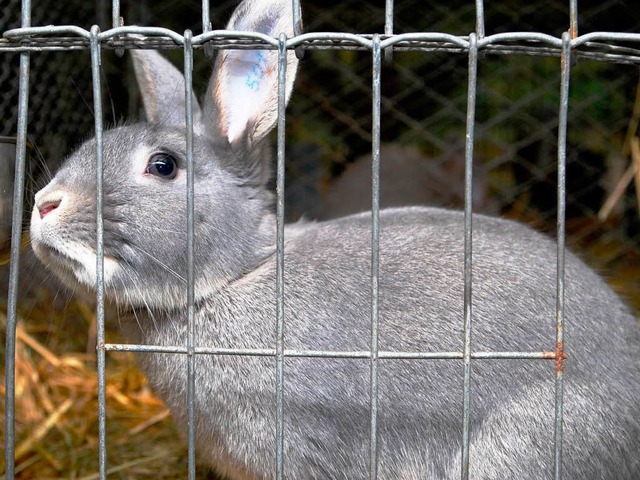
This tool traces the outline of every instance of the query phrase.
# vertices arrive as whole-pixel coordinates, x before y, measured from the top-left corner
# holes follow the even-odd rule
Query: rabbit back
[[[592,478],[592,472],[603,472],[598,478],[637,478],[639,453],[639,339],[634,317],[605,283],[576,257],[568,252],[566,271],[565,445],[566,478]],[[381,211],[379,350],[394,352],[462,351],[463,295],[463,215],[457,212],[422,207]],[[294,350],[365,351],[370,350],[370,217],[366,213],[328,222],[298,226],[285,243],[285,348]],[[517,223],[474,215],[473,351],[553,351],[555,347],[555,242]],[[370,418],[369,359],[286,358],[285,365],[285,470],[291,478],[359,478],[367,475]],[[381,478],[456,478],[460,469],[463,364],[461,360],[380,360],[379,365],[379,457]],[[553,465],[554,397],[555,362],[538,360],[474,360],[472,377],[471,472],[475,478],[539,478],[551,475]],[[197,366],[199,441],[203,454],[217,464],[250,465],[248,471],[260,476],[272,471],[275,459],[275,359],[199,356]],[[256,270],[199,304],[197,330],[199,346],[238,348],[275,348],[275,261],[273,257]],[[179,423],[186,418],[185,398],[175,392],[186,391],[186,362],[162,355],[142,355],[140,360],[168,404]],[[184,324],[172,316],[147,327],[143,341],[164,344],[185,342]]]

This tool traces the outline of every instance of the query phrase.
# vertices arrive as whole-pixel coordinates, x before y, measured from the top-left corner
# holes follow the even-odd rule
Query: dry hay
[[[84,327],[91,322],[92,311],[83,302],[68,302],[67,309],[71,314],[56,312],[47,314],[40,310],[48,308],[46,304],[31,309],[29,317],[19,317],[16,342],[16,421],[16,479],[41,479],[66,478],[87,480],[98,478],[98,385],[95,354],[57,349],[82,342],[83,338],[69,324],[79,311],[87,318],[79,324]],[[107,440],[108,478],[138,479],[143,478],[186,479],[187,465],[186,448],[170,418],[168,410],[152,392],[146,379],[136,367],[131,353],[111,352],[107,356],[106,379]],[[2,398],[2,420],[1,431],[4,438],[4,406],[5,382],[3,369],[1,390]],[[201,468],[197,478],[216,478]],[[0,313],[0,323],[4,333],[6,326],[6,317]],[[5,468],[3,455],[0,466],[1,473]],[[47,347],[45,343],[55,345],[56,351]],[[64,314],[62,322],[54,316]]]

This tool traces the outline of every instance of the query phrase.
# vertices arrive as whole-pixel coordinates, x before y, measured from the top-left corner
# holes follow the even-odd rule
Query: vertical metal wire
[[[483,0],[476,0],[476,33],[479,39],[484,38],[485,34],[485,28],[484,7]]]
[[[193,128],[193,107],[192,103],[193,81],[192,75],[193,67],[192,30],[185,30],[184,35],[184,62],[185,96],[186,148],[187,172],[187,303],[187,390],[188,424],[187,434],[188,448],[188,480],[194,480],[196,471],[195,454],[195,324],[194,313],[195,285],[194,256],[194,206],[195,202],[194,187]]]
[[[293,36],[301,35],[303,30],[301,8],[300,4],[300,0],[292,0],[293,24]],[[295,53],[298,59],[302,59],[304,56],[304,49],[302,45],[300,45],[295,48]]]
[[[106,479],[106,404],[105,359],[104,274],[103,206],[103,123],[100,68],[101,62],[101,54],[98,36],[100,28],[95,24],[90,31],[92,76],[95,128],[96,152],[96,288],[97,344],[98,393],[99,457],[99,476],[101,480]]]
[[[372,69],[373,73],[372,88],[372,193],[371,268],[371,346],[370,369],[370,476],[372,480],[377,478],[378,464],[377,422],[378,406],[378,341],[379,313],[378,309],[379,299],[379,213],[380,207],[379,203],[380,185],[380,138],[381,96],[381,51],[379,35],[375,34],[372,40]]]
[[[386,0],[385,7],[385,27],[384,31],[385,35],[392,35],[394,27],[394,0]]]
[[[112,28],[116,28],[120,26],[120,19],[121,15],[120,6],[120,0],[112,0]]]
[[[10,268],[8,294],[5,359],[5,479],[13,480],[15,473],[15,361],[17,310],[19,284],[20,256],[26,157],[30,64],[30,52],[20,52],[18,115],[16,154],[12,215],[12,228],[10,258]],[[21,10],[21,27],[29,27],[31,23],[31,0],[23,0]]]
[[[202,10],[201,14],[202,22],[202,28],[203,34],[211,30],[210,11],[210,5],[209,0],[202,0]]]
[[[286,97],[286,71],[287,61],[286,44],[287,36],[283,32],[279,37],[278,52],[278,110],[277,133],[277,175],[276,180],[277,208],[276,212],[277,220],[277,236],[276,240],[277,248],[276,271],[276,395],[276,479],[281,480],[283,476],[284,430],[284,298],[284,202],[285,176],[285,119]]]
[[[30,62],[30,54],[23,51],[20,55],[19,102],[18,111],[18,135],[16,145],[16,154],[12,215],[11,257],[8,296],[6,336],[5,355],[5,444],[6,478],[13,479],[15,463],[14,455],[15,441],[15,361],[17,310],[19,283],[19,272],[23,207],[26,154],[26,132]]]
[[[300,35],[302,32],[302,22],[301,11],[300,0],[292,0],[293,22],[293,30],[294,36]]]
[[[461,468],[461,480],[467,480],[469,476],[470,415],[471,391],[471,345],[472,323],[472,195],[472,183],[475,117],[477,89],[477,60],[478,56],[477,35],[473,33],[469,36],[468,87],[466,133],[465,146],[465,201],[464,224],[464,344],[463,357],[464,369],[463,392],[463,434]]]
[[[577,38],[578,34],[578,9],[577,0],[570,0],[570,33],[571,39]]]
[[[385,24],[384,31],[385,35],[393,35],[394,27],[394,0],[386,0],[385,7]],[[390,46],[384,49],[383,55],[385,62],[391,62],[393,58],[393,48],[394,47]]]
[[[112,0],[112,28],[116,28],[123,25],[122,16],[121,18],[120,0]],[[124,56],[125,49],[121,47],[117,47],[115,50],[116,55],[120,57]],[[119,37],[114,37],[115,40]]]
[[[202,0],[202,10],[201,14],[202,20],[202,29],[203,33],[209,32],[212,27],[210,19],[210,5],[209,0]],[[204,46],[205,55],[209,59],[213,57],[213,47],[208,41]]]
[[[558,147],[557,224],[557,248],[556,335],[556,362],[555,401],[554,462],[554,478],[558,480],[562,479],[562,455],[563,421],[564,362],[565,358],[564,345],[564,302],[565,244],[566,178],[566,149],[571,59],[570,38],[570,32],[564,32],[562,38],[563,44],[561,62],[561,90],[559,112]]]

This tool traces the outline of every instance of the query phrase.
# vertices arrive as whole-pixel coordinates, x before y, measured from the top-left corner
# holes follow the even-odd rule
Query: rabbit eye
[[[176,159],[167,153],[158,153],[151,156],[146,168],[146,173],[148,173],[166,179],[172,179],[176,177],[178,171]]]

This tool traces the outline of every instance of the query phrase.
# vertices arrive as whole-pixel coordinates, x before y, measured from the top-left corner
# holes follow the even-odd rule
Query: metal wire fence
[[[4,123],[2,134],[17,132],[17,153],[6,351],[6,478],[14,478],[14,356],[21,231],[28,132],[46,132],[57,117],[68,117],[75,133],[62,129],[55,134],[75,136],[78,128],[87,131],[87,116],[68,111],[74,100],[57,99],[52,107],[38,103],[49,115],[34,115],[29,97],[48,98],[61,70],[81,71],[76,80],[91,83],[97,152],[98,213],[102,211],[102,133],[104,129],[105,77],[101,69],[102,53],[137,48],[182,49],[188,99],[194,90],[193,50],[231,48],[267,48],[279,51],[279,92],[284,92],[286,49],[294,49],[326,71],[340,72],[323,90],[302,74],[299,102],[294,98],[286,128],[284,95],[280,95],[277,143],[277,292],[276,345],[270,349],[198,348],[195,343],[193,242],[194,216],[192,111],[187,107],[188,236],[189,240],[188,344],[164,346],[107,343],[105,336],[102,217],[97,214],[98,289],[99,477],[107,477],[105,353],[120,350],[186,355],[188,359],[188,420],[189,478],[195,478],[195,360],[198,355],[244,355],[276,358],[277,432],[276,476],[283,479],[285,358],[332,358],[370,360],[370,478],[377,478],[377,377],[385,359],[415,360],[456,359],[464,362],[461,479],[469,477],[469,447],[472,359],[544,359],[556,362],[555,433],[555,478],[562,478],[564,248],[566,240],[565,211],[594,211],[581,188],[567,190],[566,168],[575,146],[589,144],[587,137],[602,126],[598,119],[582,133],[570,133],[566,127],[594,107],[607,109],[611,100],[629,108],[629,87],[637,78],[637,68],[612,78],[623,64],[640,65],[640,34],[604,28],[582,33],[577,1],[554,4],[545,20],[551,32],[542,31],[535,7],[519,10],[502,5],[492,5],[488,15],[481,0],[454,8],[441,5],[429,10],[431,27],[412,27],[425,3],[387,1],[385,8],[364,2],[338,2],[338,9],[354,8],[358,13],[328,15],[324,6],[309,6],[307,31],[290,38],[212,30],[209,2],[202,2],[200,34],[178,33],[178,27],[127,26],[137,20],[153,19],[153,9],[142,2],[122,26],[119,2],[112,2],[111,22],[105,26],[104,4],[93,17],[103,27],[48,21],[42,10],[22,1],[20,26],[3,16],[0,54],[12,66],[19,57],[18,102],[14,93],[2,95],[0,105],[17,123]],[[465,276],[464,343],[460,351],[410,353],[379,350],[377,346],[379,250],[380,169],[384,143],[400,137],[443,164],[451,161],[451,137],[459,166],[452,175],[464,184],[455,203],[465,206]],[[344,173],[357,156],[371,151],[372,263],[371,310],[372,332],[370,351],[315,351],[288,349],[284,342],[284,227],[286,215],[325,215],[309,206],[317,204],[322,185]],[[478,205],[472,191],[484,188],[498,204],[485,210],[508,213],[540,183],[540,193],[531,202],[544,223],[555,218],[558,253],[556,351],[471,351],[472,211]],[[581,67],[601,61],[603,81],[587,100],[576,97],[570,110],[569,79],[594,72]],[[30,77],[30,69],[48,68],[40,59],[52,55],[66,60],[41,79]],[[311,150],[310,163],[290,167],[284,156],[299,147]],[[586,21],[602,20],[607,7],[618,8],[617,2],[599,2],[597,7],[587,8]],[[524,62],[529,79],[526,85],[507,88],[519,62]],[[91,70],[74,66],[78,54],[90,50]],[[619,136],[625,126],[625,113],[606,130]],[[66,141],[46,148],[54,157],[67,149]],[[571,169],[593,168],[581,153]],[[627,239],[637,238],[637,224],[630,222],[624,231]],[[399,85],[391,94],[385,94],[387,78]],[[417,95],[422,101],[415,109],[432,111],[429,115],[411,109]],[[534,115],[522,111],[534,103],[540,107]],[[301,26],[297,0],[294,25]],[[330,118],[339,126],[319,127]],[[289,190],[285,212],[285,184],[295,185]],[[481,81],[484,67],[493,80]],[[526,31],[511,30],[510,20]],[[473,167],[485,183],[478,186]],[[9,82],[4,68],[0,81]],[[340,55],[343,62],[333,62],[332,56]],[[489,173],[483,178],[478,163]],[[316,159],[325,171],[311,165]],[[345,88],[339,95],[330,91]]]

